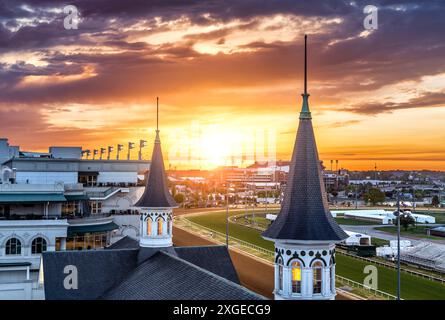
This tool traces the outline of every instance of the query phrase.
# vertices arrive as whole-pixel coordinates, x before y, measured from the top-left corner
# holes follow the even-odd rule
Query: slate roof
[[[346,234],[335,221],[332,217],[328,207],[321,169],[312,123],[308,100],[309,96],[305,89],[297,134],[295,143],[284,197],[280,212],[275,220],[267,230],[263,232],[262,236],[267,239],[297,240],[300,241],[329,241],[338,242],[347,238]]]
[[[253,300],[264,299],[264,297],[256,294],[233,282],[219,276],[184,260],[162,251],[160,251],[139,266],[132,272],[121,282],[106,292],[101,299],[110,300]]]
[[[212,245],[210,246],[180,247],[175,247],[175,251],[178,257],[213,273],[229,280],[235,283],[240,284],[239,279],[229,254],[227,247],[223,245]]]
[[[168,190],[165,171],[160,139],[159,136],[159,130],[156,130],[156,137],[153,150],[151,161],[149,174],[144,192],[142,196],[135,205],[135,207],[166,208],[172,208],[178,206]]]
[[[174,247],[168,247],[168,252],[179,257],[180,258],[229,280],[239,284],[239,279],[233,264],[227,247],[223,245],[211,245],[207,246]],[[106,248],[106,250],[115,249],[130,249],[139,248],[139,243],[136,239],[126,236]],[[139,264],[152,256],[161,249],[158,248],[144,248],[140,247],[138,255],[138,264]]]
[[[109,246],[105,248],[106,250],[117,249],[139,249],[139,241],[128,236],[126,236],[122,238]]]
[[[104,250],[43,252],[43,263],[45,295],[47,300],[106,299],[179,299],[183,300],[196,299],[264,299],[264,298],[240,286],[238,278],[226,246],[150,248],[134,248],[138,241],[129,237],[125,237]],[[78,290],[65,290],[63,283],[67,275],[63,269],[68,265],[75,265],[78,271]],[[165,283],[161,283],[163,278]]]
[[[117,250],[65,251],[47,252],[42,253],[43,260],[44,282],[45,299],[50,300],[92,300],[97,299],[107,290],[124,279],[129,273],[137,267],[136,262],[138,250],[133,249]],[[67,290],[64,286],[64,281],[68,274],[64,272],[65,267],[70,265],[75,266],[77,270],[78,289]]]

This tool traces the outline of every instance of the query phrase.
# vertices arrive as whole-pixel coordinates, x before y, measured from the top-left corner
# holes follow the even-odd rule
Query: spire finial
[[[304,40],[305,38],[304,49],[305,49],[304,52],[304,93],[306,96],[307,92],[307,36],[305,33]]]
[[[156,131],[159,131],[159,97],[157,97],[157,122]]]
[[[311,114],[309,110],[309,106],[308,99],[309,95],[307,92],[307,36],[305,33],[304,38],[304,93],[302,94],[303,100],[302,109],[300,113],[300,119],[311,119]]]

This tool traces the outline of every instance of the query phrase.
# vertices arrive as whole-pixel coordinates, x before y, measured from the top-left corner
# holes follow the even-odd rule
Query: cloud
[[[361,114],[369,115],[373,115],[381,113],[392,112],[396,110],[406,109],[434,107],[445,107],[445,92],[426,92],[415,98],[410,99],[406,102],[399,103],[393,102],[388,102],[382,103],[376,102],[364,103],[345,108],[344,110],[350,112]]]

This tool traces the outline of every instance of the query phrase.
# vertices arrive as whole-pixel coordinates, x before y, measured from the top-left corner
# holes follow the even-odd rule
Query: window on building
[[[301,264],[299,261],[295,261],[291,264],[292,270],[292,292],[295,293],[301,293]]]
[[[331,292],[334,293],[335,293],[335,265],[333,260],[331,257],[330,266],[330,284]]]
[[[37,237],[39,238],[35,238],[32,242],[32,254],[39,254],[47,250],[47,243],[45,239],[41,237]]]
[[[16,238],[10,238],[6,243],[6,255],[20,255],[21,253],[21,241]]]
[[[71,216],[75,216],[76,214],[76,213],[80,212],[80,205],[78,201],[70,201],[72,202],[67,202],[62,204],[62,217]]]
[[[90,203],[91,209],[91,214],[101,214],[102,210],[102,202],[95,201],[91,201]]]
[[[152,233],[152,222],[151,218],[148,218],[146,222],[147,230],[147,235],[149,235],[149,237]]]
[[[313,271],[313,292],[314,294],[318,294],[321,293],[322,287],[322,272],[323,266],[321,262],[319,261],[315,261],[317,262],[314,262],[312,267]]]
[[[158,235],[162,235],[163,233],[163,219],[159,218],[157,221],[157,233]]]
[[[279,290],[283,290],[283,261],[280,257],[277,262],[278,264],[278,288]]]
[[[167,221],[167,234],[169,234],[170,236],[171,224],[171,220],[170,217]]]
[[[83,184],[83,186],[96,186],[97,184],[97,175],[91,175],[83,174],[79,174],[78,182]]]

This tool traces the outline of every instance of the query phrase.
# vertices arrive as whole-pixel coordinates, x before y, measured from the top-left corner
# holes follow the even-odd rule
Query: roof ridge
[[[242,290],[247,293],[254,295],[261,299],[265,299],[265,297],[242,286],[236,283],[216,274],[196,265],[188,261],[176,256],[174,256],[167,252],[163,251],[158,252],[151,257],[153,257],[158,254],[166,255],[166,256],[190,266],[200,271],[205,273],[214,278]]]

